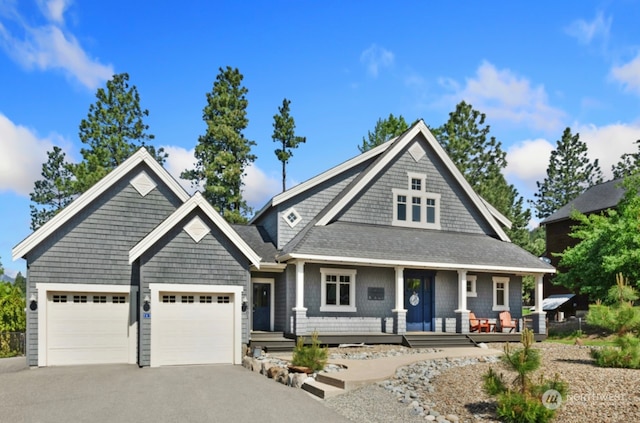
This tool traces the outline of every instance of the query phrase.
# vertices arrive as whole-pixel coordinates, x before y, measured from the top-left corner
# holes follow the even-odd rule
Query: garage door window
[[[87,296],[85,295],[74,295],[73,298],[73,302],[76,303],[87,303]]]
[[[112,301],[114,303],[125,303],[125,296],[113,296]]]
[[[105,296],[93,296],[93,302],[96,303],[106,303],[107,301],[107,297]]]
[[[212,303],[212,296],[210,295],[203,296],[201,295],[199,299],[200,303]]]
[[[181,298],[182,303],[194,303],[194,296],[191,295],[187,296],[183,295]]]
[[[218,296],[217,298],[217,302],[220,303],[230,303],[230,297],[228,296]]]
[[[163,295],[162,298],[162,302],[165,303],[175,303],[176,301],[176,296],[174,295]]]

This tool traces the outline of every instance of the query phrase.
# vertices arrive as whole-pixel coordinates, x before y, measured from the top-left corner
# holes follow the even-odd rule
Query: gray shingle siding
[[[249,261],[204,213],[194,210],[140,257],[141,298],[151,294],[149,283],[220,285],[233,285],[242,286],[248,297],[249,277]],[[150,349],[151,319],[142,319],[140,334],[139,365],[144,366],[150,365]],[[212,229],[198,244],[184,231],[184,227],[197,215]],[[248,343],[248,313],[242,313],[242,343]]]
[[[391,225],[393,220],[393,213],[394,201],[392,189],[408,189],[408,179],[407,172],[426,174],[426,192],[440,194],[440,217],[441,229],[447,231],[463,232],[481,234],[495,234],[486,222],[458,183],[435,153],[421,137],[417,137],[427,154],[417,163],[408,151],[411,144],[378,175],[347,207],[337,219],[341,221],[359,223],[368,223],[378,225]]]
[[[65,283],[135,285],[139,282],[128,262],[128,251],[141,239],[174,211],[181,203],[180,199],[142,163],[115,184],[35,248],[27,255],[29,295],[34,292],[36,283]],[[37,312],[28,311],[28,341],[27,362],[33,366],[37,365],[37,350],[38,346],[37,333]],[[153,179],[158,186],[143,198],[128,182],[139,174],[143,169]]]

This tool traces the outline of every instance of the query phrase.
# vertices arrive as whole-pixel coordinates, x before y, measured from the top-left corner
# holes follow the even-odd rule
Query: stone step
[[[315,380],[309,380],[302,385],[302,389],[322,399],[333,397],[341,394],[345,392],[344,390],[334,386]]]

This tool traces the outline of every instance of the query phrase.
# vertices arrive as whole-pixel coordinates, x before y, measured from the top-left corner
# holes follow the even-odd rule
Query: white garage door
[[[47,365],[54,365],[127,363],[129,358],[129,316],[130,312],[129,295],[124,293],[48,292],[47,297]]]
[[[234,341],[233,294],[159,292],[159,297],[153,312],[152,329],[153,361],[159,365],[206,364],[233,363]]]

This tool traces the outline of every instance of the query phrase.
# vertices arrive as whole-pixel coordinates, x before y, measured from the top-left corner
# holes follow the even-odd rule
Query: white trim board
[[[254,305],[253,304],[253,283],[261,283],[270,284],[270,293],[271,291],[270,300],[270,331],[274,331],[275,311],[275,280],[271,278],[251,278],[251,301],[250,306]],[[253,330],[253,310],[251,316],[251,330]]]

